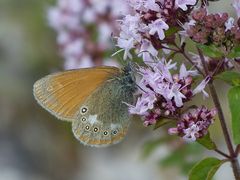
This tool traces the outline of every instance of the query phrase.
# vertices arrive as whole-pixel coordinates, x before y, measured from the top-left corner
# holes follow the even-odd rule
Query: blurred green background
[[[55,71],[62,70],[63,59],[58,55],[55,32],[48,27],[46,17],[46,11],[49,6],[57,3],[53,0],[0,0],[0,180],[76,180],[155,180],[161,179],[176,180],[187,179],[184,175],[185,170],[189,168],[195,160],[197,155],[199,160],[207,155],[212,154],[208,151],[203,151],[199,145],[196,144],[183,146],[177,141],[172,139],[170,143],[163,143],[165,139],[161,139],[166,133],[168,129],[159,129],[153,132],[151,128],[144,128],[141,123],[137,120],[133,122],[127,137],[123,142],[112,147],[97,149],[87,147],[82,145],[73,137],[70,124],[59,121],[41,108],[33,99],[32,90],[32,86],[35,81],[45,75]],[[216,179],[222,180],[227,179],[231,179],[232,173],[228,164],[225,164],[216,175]],[[219,143],[221,148],[225,149],[223,142],[221,133],[218,121],[212,128],[214,138]],[[227,87],[225,88],[219,86],[219,92],[227,115],[229,114],[227,109],[226,98]],[[231,8],[228,2],[221,1],[218,6],[214,6],[214,11],[221,9],[226,10]],[[209,102],[201,100],[201,102],[210,106]]]

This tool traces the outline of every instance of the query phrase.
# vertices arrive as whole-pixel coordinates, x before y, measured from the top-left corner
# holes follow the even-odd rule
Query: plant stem
[[[214,102],[216,109],[217,109],[219,118],[222,128],[225,139],[226,142],[229,150],[229,152],[231,156],[235,154],[234,151],[232,143],[230,137],[227,127],[223,113],[219,100],[217,95],[216,90],[213,84],[213,82],[210,82],[209,85],[210,92]]]
[[[189,63],[191,63],[202,76],[205,77],[205,75],[202,71],[192,60],[187,54],[185,51],[185,48],[182,48],[178,47],[175,43],[175,47],[179,49],[178,50],[177,52],[181,53],[186,59]]]
[[[238,145],[237,146],[235,152],[235,153],[237,156],[240,152],[240,144]]]
[[[213,80],[211,79],[208,85],[210,90],[211,95],[214,103],[217,110],[223,133],[227,146],[230,156],[230,158],[229,159],[232,165],[233,172],[236,180],[240,180],[240,166],[237,158],[238,154],[235,153],[233,146],[228,129],[227,127],[225,118],[223,113],[222,108],[219,101],[216,90],[213,83]],[[204,70],[207,75],[210,75],[204,58],[203,54],[199,48],[197,48]]]
[[[237,179],[235,180],[240,180],[240,166],[237,157],[233,148],[233,146],[226,123],[221,106],[219,100],[218,96],[217,95],[216,90],[214,86],[212,81],[210,81],[209,86],[210,92],[216,108],[217,109],[219,118],[223,132],[224,137],[230,154],[231,159],[230,159],[232,166],[235,178]]]
[[[218,149],[215,149],[214,151],[223,156],[227,158],[227,159],[231,159],[231,157],[225,153]]]
[[[203,54],[199,48],[197,46],[197,48],[201,62],[203,66],[203,68],[205,72],[206,75],[209,75],[208,68],[205,62],[205,58]]]
[[[219,101],[216,90],[213,83],[213,80],[211,79],[208,85],[210,90],[211,95],[214,103],[217,110],[223,133],[227,146],[230,155],[230,159],[229,159],[232,165],[233,172],[236,180],[240,180],[240,166],[237,157],[238,156],[235,152],[230,136],[227,126],[225,118],[223,113],[222,108]],[[200,56],[201,61],[203,65],[205,73],[208,75],[210,75],[206,64],[205,59],[200,49],[198,47],[197,49]]]

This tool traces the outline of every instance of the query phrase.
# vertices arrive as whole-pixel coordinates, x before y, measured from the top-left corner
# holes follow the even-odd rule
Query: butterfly
[[[72,123],[72,130],[75,137],[83,144],[96,147],[106,146],[120,142],[126,135],[130,122],[131,116],[128,112],[128,104],[134,103],[134,93],[136,90],[135,78],[132,72],[132,67],[128,65],[121,69],[109,66],[103,66],[66,71],[48,75],[35,82],[33,86],[33,94],[38,103],[45,109],[60,120],[68,121]]]

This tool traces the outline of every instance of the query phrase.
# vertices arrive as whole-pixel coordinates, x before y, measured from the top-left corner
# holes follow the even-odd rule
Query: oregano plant
[[[226,12],[210,13],[209,7],[222,2],[215,0],[128,0],[131,11],[119,20],[120,33],[117,39],[117,45],[124,53],[123,57],[126,61],[129,59],[133,61],[137,58],[142,59],[142,63],[138,61],[137,69],[140,79],[137,83],[139,89],[136,104],[129,105],[129,113],[141,116],[144,126],[152,126],[157,129],[170,123],[172,127],[168,129],[168,134],[178,136],[188,143],[197,142],[210,151],[214,151],[223,158],[207,157],[195,165],[189,173],[189,180],[208,180],[212,179],[217,170],[225,163],[230,163],[236,180],[240,180],[240,169],[238,157],[240,148],[240,45],[240,0],[229,1],[236,13],[236,17],[232,17]],[[230,86],[228,93],[228,99],[229,109],[231,113],[231,119],[227,119],[224,115],[215,84],[216,79],[226,83],[222,85]],[[228,151],[225,152],[219,149],[217,145],[211,138],[209,128],[216,120],[220,121],[222,132]],[[212,99],[214,107],[208,107],[195,103],[194,107],[187,105],[197,96],[202,95],[203,98],[208,98]],[[227,127],[227,120],[231,121],[231,127]],[[209,93],[205,90],[209,88]]]
[[[57,6],[49,9],[48,14],[49,25],[58,33],[58,43],[61,55],[65,58],[64,69],[94,66],[101,64],[108,65],[117,65],[110,56],[112,49],[112,31],[116,41],[116,46],[121,48],[113,54],[123,53],[123,59],[127,61],[136,62],[136,71],[139,77],[137,83],[138,88],[136,104],[129,104],[129,113],[140,116],[143,121],[144,126],[152,126],[156,130],[167,125],[168,129],[168,136],[156,141],[149,142],[150,146],[144,149],[146,157],[157,145],[169,142],[173,136],[178,136],[180,142],[185,141],[189,143],[197,142],[209,151],[212,151],[221,156],[215,157],[207,157],[193,165],[189,175],[189,180],[210,180],[223,163],[230,163],[236,180],[240,180],[240,167],[238,158],[240,151],[240,0],[228,0],[236,14],[233,18],[226,12],[211,13],[208,8],[222,2],[218,0],[110,0],[64,0],[58,0]],[[227,119],[223,112],[222,105],[216,87],[216,80],[223,82],[222,86],[228,86],[228,107],[231,114],[231,119]],[[211,133],[209,129],[216,121],[220,121],[223,137],[228,151],[221,150],[211,137]],[[197,96],[211,99],[214,105],[213,107],[207,107],[194,101]],[[182,161],[182,154],[176,152],[174,158],[178,157]],[[181,151],[193,151],[189,147]],[[231,126],[227,127],[227,121],[231,121]],[[195,104],[190,106],[191,101]],[[171,160],[172,156],[167,158]]]

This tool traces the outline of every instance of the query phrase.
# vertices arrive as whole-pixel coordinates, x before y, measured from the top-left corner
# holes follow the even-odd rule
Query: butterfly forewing
[[[36,99],[40,105],[61,120],[72,121],[76,119],[76,115],[79,111],[79,109],[86,99],[88,97],[102,84],[107,80],[116,75],[120,72],[118,68],[112,67],[108,67],[102,66],[104,67],[89,68],[74,70],[67,71],[50,75],[47,76],[37,81],[34,85],[33,91]]]

